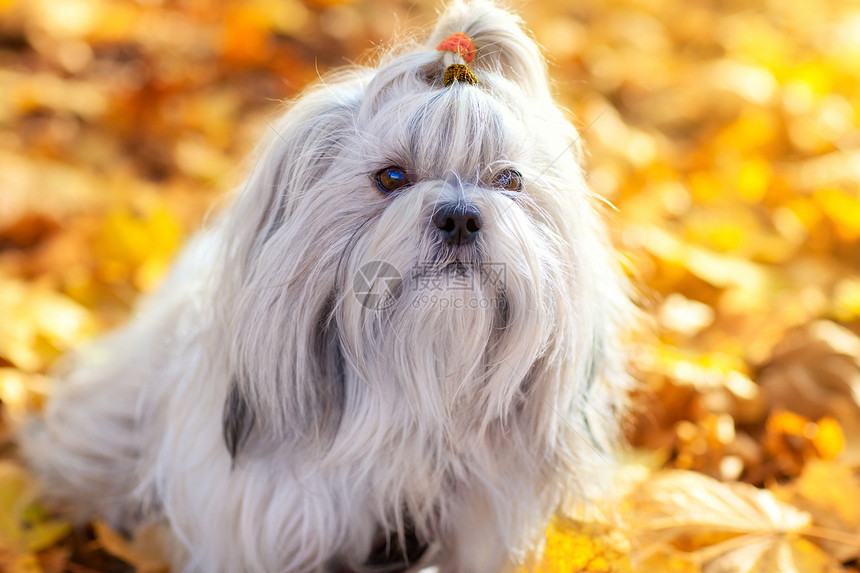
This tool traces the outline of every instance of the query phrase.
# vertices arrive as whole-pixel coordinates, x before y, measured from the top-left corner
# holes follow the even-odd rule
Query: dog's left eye
[[[404,170],[395,166],[391,166],[383,169],[375,174],[374,179],[379,189],[384,193],[390,193],[409,184],[409,181]]]
[[[521,191],[523,187],[523,180],[522,176],[518,171],[511,169],[506,169],[496,174],[493,180],[493,186],[500,189],[511,191]]]

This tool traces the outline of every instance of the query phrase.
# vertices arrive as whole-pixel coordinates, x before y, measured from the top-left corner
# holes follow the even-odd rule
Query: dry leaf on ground
[[[557,517],[547,530],[547,538],[542,557],[537,563],[527,568],[528,573],[568,573],[572,572],[595,573],[632,573],[629,557],[629,544],[621,532],[605,525],[593,523],[587,523],[563,517]]]
[[[770,492],[742,483],[723,483],[698,473],[668,469],[643,482],[629,499],[631,504],[630,523],[635,548],[634,559],[648,559],[655,549],[661,550],[667,546],[689,553],[697,559],[704,573],[821,573],[842,570],[835,561],[803,537],[803,533],[813,522],[810,514],[780,501]]]
[[[807,463],[798,479],[775,490],[776,496],[810,513],[817,527],[828,529],[820,531],[821,537],[817,541],[827,552],[842,562],[847,562],[860,557],[860,478],[854,470],[846,465],[822,460],[812,460]],[[838,537],[842,542],[832,540],[828,537]]]
[[[8,573],[37,573],[41,571],[36,554],[41,551],[57,543],[71,532],[70,524],[50,518],[36,503],[37,493],[33,480],[21,467],[10,461],[0,461],[0,571]]]
[[[164,557],[159,528],[153,525],[141,529],[136,532],[132,540],[127,539],[115,531],[103,522],[97,521],[93,525],[97,540],[107,552],[134,567],[136,573],[167,573],[169,569]]]

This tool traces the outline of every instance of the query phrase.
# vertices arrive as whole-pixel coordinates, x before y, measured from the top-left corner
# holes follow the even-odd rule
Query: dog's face
[[[233,454],[253,426],[282,440],[330,438],[345,425],[356,431],[370,415],[376,427],[400,428],[468,449],[470,440],[485,440],[487,428],[514,420],[558,440],[554,410],[568,412],[584,402],[612,336],[623,295],[576,158],[576,132],[550,99],[544,64],[537,49],[509,15],[488,6],[446,13],[427,44],[385,60],[379,68],[344,73],[303,96],[284,116],[226,221],[234,240],[227,257],[222,302],[234,336],[228,367],[234,374],[234,388],[225,410],[227,439]],[[445,86],[442,79],[449,56],[434,49],[439,40],[459,30],[473,38],[477,55],[470,66],[479,81]],[[581,431],[599,440],[601,431],[585,418]]]

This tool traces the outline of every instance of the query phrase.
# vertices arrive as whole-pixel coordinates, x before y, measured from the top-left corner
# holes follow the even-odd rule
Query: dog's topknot
[[[519,17],[497,6],[491,0],[455,0],[446,7],[429,37],[419,43],[401,45],[384,56],[368,88],[368,92],[377,94],[384,100],[389,93],[416,93],[448,87],[451,83],[445,83],[446,71],[453,65],[466,66],[475,81],[457,81],[461,87],[472,84],[502,100],[520,101],[524,98],[543,100],[550,100],[547,69],[538,46],[525,30]],[[467,61],[459,50],[439,50],[439,46],[449,38],[467,36],[472,44]],[[369,109],[373,114],[379,109],[375,102]]]
[[[495,74],[517,83],[531,96],[546,95],[547,76],[546,65],[535,42],[527,34],[519,17],[497,6],[489,0],[474,0],[465,2],[458,0],[447,5],[427,43],[429,47],[435,47],[448,36],[457,33],[465,34],[472,40],[476,56],[469,66],[480,78],[483,73]],[[446,62],[444,66],[461,62]],[[450,52],[443,59],[455,55]]]
[[[475,51],[473,42],[467,35],[461,32],[457,32],[444,39],[436,48],[437,51],[447,52],[453,55],[448,58],[456,58],[466,63],[455,62],[448,65],[445,70],[444,79],[444,86],[449,86],[455,81],[473,84],[477,84],[477,79],[471,71],[467,64],[473,61],[475,56]]]

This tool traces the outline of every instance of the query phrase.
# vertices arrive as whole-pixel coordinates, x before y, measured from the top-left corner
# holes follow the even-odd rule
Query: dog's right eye
[[[383,169],[376,173],[374,179],[378,187],[382,192],[387,194],[396,190],[409,184],[409,181],[404,170],[395,166],[391,166]]]

